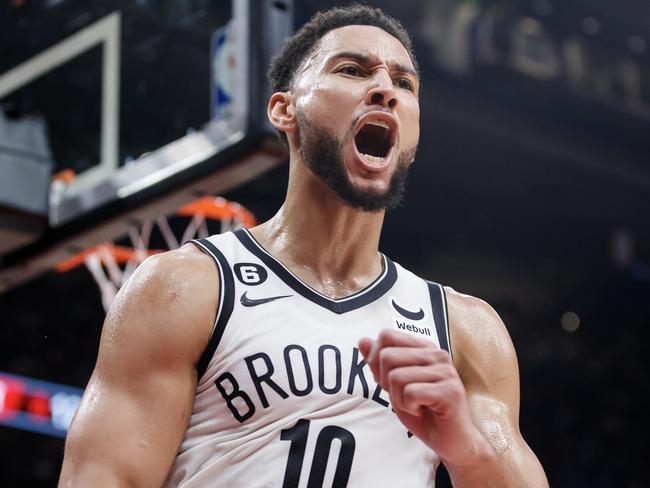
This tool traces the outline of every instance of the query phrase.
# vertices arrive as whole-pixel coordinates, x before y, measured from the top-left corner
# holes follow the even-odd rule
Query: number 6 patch
[[[258,285],[264,282],[268,276],[267,270],[263,267],[254,263],[236,263],[233,269],[238,280],[245,285]]]

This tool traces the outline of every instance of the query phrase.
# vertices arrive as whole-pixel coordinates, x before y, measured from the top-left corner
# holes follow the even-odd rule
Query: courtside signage
[[[53,436],[64,437],[80,401],[84,390],[58,384],[0,372],[0,424],[16,428]]]

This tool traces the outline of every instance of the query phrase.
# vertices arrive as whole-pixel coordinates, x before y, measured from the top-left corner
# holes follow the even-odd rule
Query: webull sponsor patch
[[[408,333],[421,338],[431,337],[433,336],[432,325],[419,323],[416,325],[407,320],[400,318],[393,317],[393,321],[392,326],[393,329]]]

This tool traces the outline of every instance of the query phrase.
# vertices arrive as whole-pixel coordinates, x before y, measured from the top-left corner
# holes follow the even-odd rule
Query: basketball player
[[[60,485],[85,487],[150,486],[215,487],[433,487],[437,465],[444,463],[455,487],[547,487],[543,469],[520,435],[518,369],[513,345],[499,317],[486,303],[417,277],[377,251],[384,211],[398,204],[419,138],[419,76],[409,37],[397,21],[370,7],[355,6],[319,13],[287,42],[270,68],[269,120],[280,132],[290,151],[290,173],[286,202],[272,219],[253,229],[213,236],[147,259],[121,291],[106,319],[96,367],[68,435]]]

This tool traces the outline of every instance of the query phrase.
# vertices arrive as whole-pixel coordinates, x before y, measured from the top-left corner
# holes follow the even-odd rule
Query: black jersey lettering
[[[239,389],[239,384],[231,373],[225,372],[215,380],[215,384],[225,401],[227,406],[230,410],[235,418],[241,423],[252,417],[255,412],[255,407],[251,399],[244,391]],[[241,401],[236,403],[240,404],[243,402],[247,408],[246,412],[242,414],[236,406],[234,402],[235,399],[240,399]],[[229,382],[232,390],[229,394],[224,386],[225,382]]]
[[[353,394],[356,380],[358,378],[363,390],[363,396],[368,399],[369,391],[368,384],[364,375],[363,369],[366,365],[366,361],[362,358],[359,362],[359,350],[355,347],[353,350],[352,360],[348,384],[347,393],[351,395]]]
[[[275,382],[271,378],[274,372],[273,364],[270,358],[266,353],[261,352],[245,358],[244,359],[245,361],[252,380],[261,402],[264,408],[269,408],[269,403],[262,387],[262,383],[266,383],[270,387],[281,397],[285,400],[289,395]],[[254,361],[259,360],[264,362],[266,367],[266,371],[260,374],[255,368]]]
[[[366,378],[364,369],[367,365],[358,348],[353,346],[343,362],[341,350],[336,346],[329,344],[320,345],[316,351],[310,350],[299,344],[289,344],[282,349],[282,355],[269,355],[263,351],[243,358],[248,374],[237,381],[231,372],[222,373],[215,382],[228,407],[239,422],[243,422],[252,417],[255,412],[255,404],[250,393],[246,393],[245,389],[249,391],[254,387],[262,407],[266,409],[270,407],[275,397],[269,397],[269,387],[282,399],[292,397],[305,397],[311,394],[335,395],[342,391],[343,365],[350,368],[349,373],[346,368],[347,387],[343,391],[350,395],[362,396],[385,408],[390,408],[390,402],[383,393],[383,389],[371,379]],[[312,365],[318,358],[318,388],[314,389],[316,372],[312,370]]]
[[[335,394],[339,392],[341,388],[342,379],[341,378],[341,354],[338,348],[332,345],[326,344],[320,346],[318,350],[319,374],[319,387],[322,392],[328,394]],[[327,361],[325,352],[329,350],[334,353],[334,362],[336,369],[334,380],[334,387],[329,387],[325,385],[325,378],[326,364],[331,364],[331,358]],[[327,355],[331,357],[331,353]]]
[[[381,397],[380,395],[383,390],[381,386],[379,385],[378,384],[373,394],[372,399],[374,401],[385,407],[389,407],[389,402]]]
[[[307,351],[301,346],[294,344],[290,344],[284,350],[284,359],[287,372],[289,387],[292,393],[297,396],[304,396],[309,394],[313,388],[313,380],[310,365],[308,359]],[[302,365],[300,368],[304,373],[306,380],[306,386],[302,390],[297,387],[294,374],[294,369],[292,364],[291,353],[292,351],[296,351],[300,353]],[[295,357],[296,353],[292,356]]]

